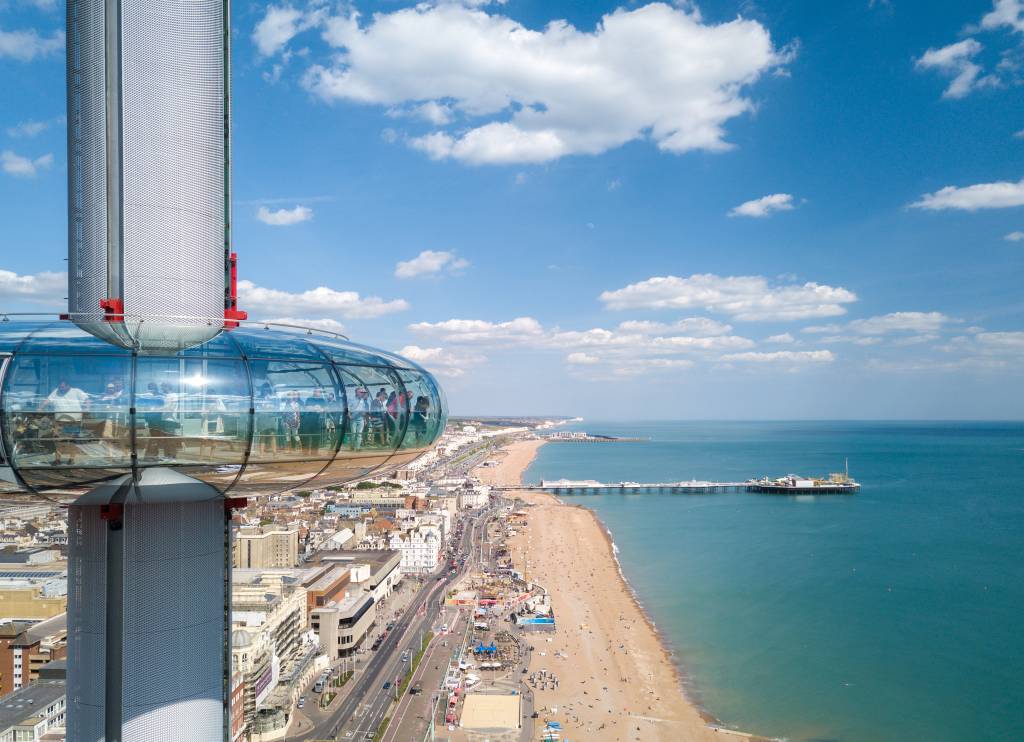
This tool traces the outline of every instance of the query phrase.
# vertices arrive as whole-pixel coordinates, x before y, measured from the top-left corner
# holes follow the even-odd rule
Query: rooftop
[[[44,713],[46,708],[65,695],[65,682],[61,680],[39,680],[0,699],[0,733],[34,716]]]

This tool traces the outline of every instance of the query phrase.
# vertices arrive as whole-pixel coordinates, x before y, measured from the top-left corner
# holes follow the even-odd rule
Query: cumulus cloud
[[[313,218],[313,210],[307,206],[298,205],[291,209],[283,208],[272,211],[265,206],[261,206],[258,210],[256,216],[258,220],[268,225],[275,226],[288,226],[307,221]]]
[[[1024,0],[994,0],[993,10],[986,14],[981,21],[981,27],[985,29],[993,29],[1005,26],[1019,33],[1024,33]]]
[[[59,305],[63,303],[67,288],[67,273],[43,272],[36,274],[20,275],[14,272],[0,269],[0,299],[11,301],[26,301],[34,303]]]
[[[1024,241],[1024,232],[1020,231],[1014,231],[1009,233],[1004,236],[1004,240],[1012,242],[1017,242]]]
[[[625,321],[619,324],[619,330],[630,333],[669,335],[688,335],[698,337],[705,337],[717,335],[726,335],[732,331],[732,326],[709,318],[699,317],[681,319],[675,322],[669,323],[650,321]]]
[[[59,116],[52,119],[39,121],[40,120],[27,120],[6,129],[7,135],[13,138],[32,138],[40,134],[56,124],[62,124],[66,120],[64,116]]]
[[[411,324],[408,328],[415,333],[439,337],[447,342],[484,344],[496,342],[521,342],[542,337],[544,333],[543,327],[536,319],[529,317],[521,317],[505,322],[494,322],[478,320],[453,319],[436,323],[422,322]]]
[[[238,281],[239,305],[252,314],[260,314],[277,317],[282,310],[299,313],[308,316],[333,315],[348,319],[374,318],[407,310],[410,305],[403,299],[386,301],[378,297],[363,297],[355,291],[339,291],[323,286],[297,293],[261,287],[248,280]]]
[[[42,57],[46,57],[56,55],[63,51],[65,42],[65,34],[58,30],[48,37],[41,36],[35,29],[26,30],[8,31],[0,28],[0,59],[9,58],[19,61],[26,62]]]
[[[599,363],[601,359],[597,356],[583,352],[574,352],[567,355],[566,362],[573,365],[593,365]]]
[[[845,324],[832,324],[803,327],[802,332],[810,334],[822,334],[847,332],[862,336],[878,336],[893,333],[906,333],[933,334],[958,320],[939,312],[904,311],[885,314],[862,319],[853,320]],[[845,340],[833,338],[840,343]],[[845,342],[853,342],[849,338]]]
[[[1006,181],[977,184],[964,187],[947,186],[933,193],[925,194],[916,202],[912,203],[909,207],[933,211],[952,209],[969,211],[973,212],[982,209],[1010,208],[1024,205],[1024,178],[1017,182]]]
[[[914,64],[920,70],[936,70],[953,79],[943,93],[943,98],[952,99],[962,98],[979,87],[996,84],[996,79],[990,76],[981,77],[982,67],[971,60],[983,49],[982,44],[970,38],[939,48],[929,48]]]
[[[778,334],[770,336],[765,339],[765,343],[778,344],[794,344],[796,341],[793,335],[787,332],[787,333]]]
[[[741,321],[788,320],[842,315],[847,311],[843,305],[857,300],[856,294],[844,288],[813,283],[772,286],[766,278],[759,276],[736,276],[724,277],[712,274],[696,274],[685,278],[673,276],[655,277],[612,291],[604,291],[599,297],[609,309],[688,309],[701,308],[711,312],[725,314]]]
[[[830,350],[817,350],[813,351],[784,351],[762,352],[746,352],[722,355],[721,360],[731,362],[756,363],[776,363],[799,364],[831,363],[835,360],[835,356]]]
[[[397,262],[395,276],[401,279],[405,279],[426,276],[438,275],[444,271],[455,272],[465,269],[469,266],[469,261],[457,257],[453,251],[440,251],[424,250],[411,260]]]
[[[276,6],[271,4],[262,19],[255,26],[252,36],[253,42],[262,56],[269,57],[283,50],[290,40],[301,32],[319,25],[324,19],[326,12],[323,7],[315,7],[308,11],[299,10],[290,5]]]
[[[622,361],[610,367],[611,374],[616,377],[630,377],[648,374],[659,371],[675,371],[691,369],[695,364],[692,360],[686,359],[652,358],[631,358]]]
[[[422,347],[415,345],[407,345],[400,350],[399,354],[422,365],[429,370],[448,377],[456,378],[464,375],[467,369],[485,362],[487,357],[475,353],[459,352],[453,352],[440,347]]]
[[[40,171],[48,169],[52,166],[54,159],[53,155],[49,153],[34,159],[19,155],[9,150],[4,150],[0,155],[0,165],[5,173],[17,177],[31,178],[37,176]]]
[[[760,218],[767,216],[773,212],[790,210],[794,208],[792,195],[785,193],[776,193],[742,203],[731,210],[728,215],[732,217],[741,216]]]
[[[722,24],[704,23],[695,9],[655,2],[632,10],[620,9],[604,16],[593,31],[581,30],[560,19],[537,31],[505,16],[457,3],[422,3],[412,7],[375,14],[365,22],[355,10],[319,19],[296,18],[290,8],[272,7],[258,26],[257,46],[269,55],[282,49],[304,23],[321,25],[324,39],[339,52],[331,60],[310,65],[303,78],[305,89],[326,102],[343,100],[386,106],[391,110],[414,111],[441,128],[407,140],[433,159],[453,159],[472,164],[536,163],[574,154],[598,154],[637,139],[650,139],[663,151],[678,153],[694,150],[719,151],[727,149],[725,124],[754,108],[744,91],[759,79],[789,61],[790,53],[775,46],[767,29],[756,21],[739,18]]]

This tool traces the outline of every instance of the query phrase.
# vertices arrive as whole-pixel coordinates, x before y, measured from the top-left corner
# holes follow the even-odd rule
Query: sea
[[[696,480],[733,481],[792,473],[819,476],[848,469],[862,487],[857,495],[787,496],[743,494],[622,494],[566,496],[562,499],[591,508],[611,532],[623,573],[678,662],[692,698],[728,727],[789,740],[951,740],[1024,740],[1024,422],[586,422],[565,427],[597,434],[650,438],[642,443],[554,443],[544,446],[523,477],[528,482],[559,478],[649,482]]]

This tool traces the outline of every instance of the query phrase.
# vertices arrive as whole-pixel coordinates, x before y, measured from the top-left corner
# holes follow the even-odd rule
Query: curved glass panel
[[[10,353],[14,351],[34,332],[52,324],[52,321],[42,322],[16,322],[8,321],[0,321],[0,353]]]
[[[248,359],[274,359],[323,361],[324,357],[310,341],[311,337],[297,332],[285,332],[251,327],[233,329],[230,334]]]
[[[3,381],[4,446],[12,463],[30,486],[55,487],[78,483],[91,483],[129,472],[131,463],[129,399],[131,356],[80,356],[19,354],[10,360]]]
[[[250,461],[255,463],[288,459],[304,459],[325,462],[333,458],[339,440],[344,410],[344,403],[332,369],[327,364],[258,359],[249,361],[254,393],[253,405],[255,422]]]
[[[126,356],[130,354],[130,350],[118,345],[110,343],[87,332],[70,322],[54,322],[39,328],[31,336],[16,352],[23,353],[49,354],[64,353],[78,355],[90,354]]]
[[[440,435],[446,422],[445,406],[437,387],[430,376],[426,372],[407,370],[398,371],[406,390],[409,402],[409,418],[408,431],[402,443],[402,449],[413,449],[427,447]]]
[[[176,357],[164,358],[147,356],[137,358],[136,381],[136,444],[139,465],[167,464],[172,465],[205,464],[227,465],[244,463],[250,430],[248,377],[243,362],[225,359]]]
[[[227,493],[264,495],[306,486],[339,484],[406,463],[424,451],[443,430],[446,414],[443,396],[430,374],[398,356],[312,333],[307,335],[248,327],[230,331],[185,350],[153,348],[133,354],[118,344],[127,329],[117,325],[118,341],[108,342],[66,321],[38,323],[0,322],[0,390],[3,437],[0,441],[0,490],[64,491],[64,496],[102,481],[154,467],[169,467]]]

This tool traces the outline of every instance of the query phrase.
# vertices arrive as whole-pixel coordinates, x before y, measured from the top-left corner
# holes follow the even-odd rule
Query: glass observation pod
[[[445,428],[447,413],[443,392],[430,373],[400,356],[352,343],[342,336],[317,330],[262,323],[242,323],[201,344],[176,350],[121,347],[105,341],[79,320],[16,321],[0,320],[0,497],[23,491],[61,502],[72,501],[86,489],[128,473],[138,478],[147,469],[170,469],[209,484],[227,496],[248,497],[341,484],[408,463],[429,449]],[[124,318],[129,333],[142,322]]]

